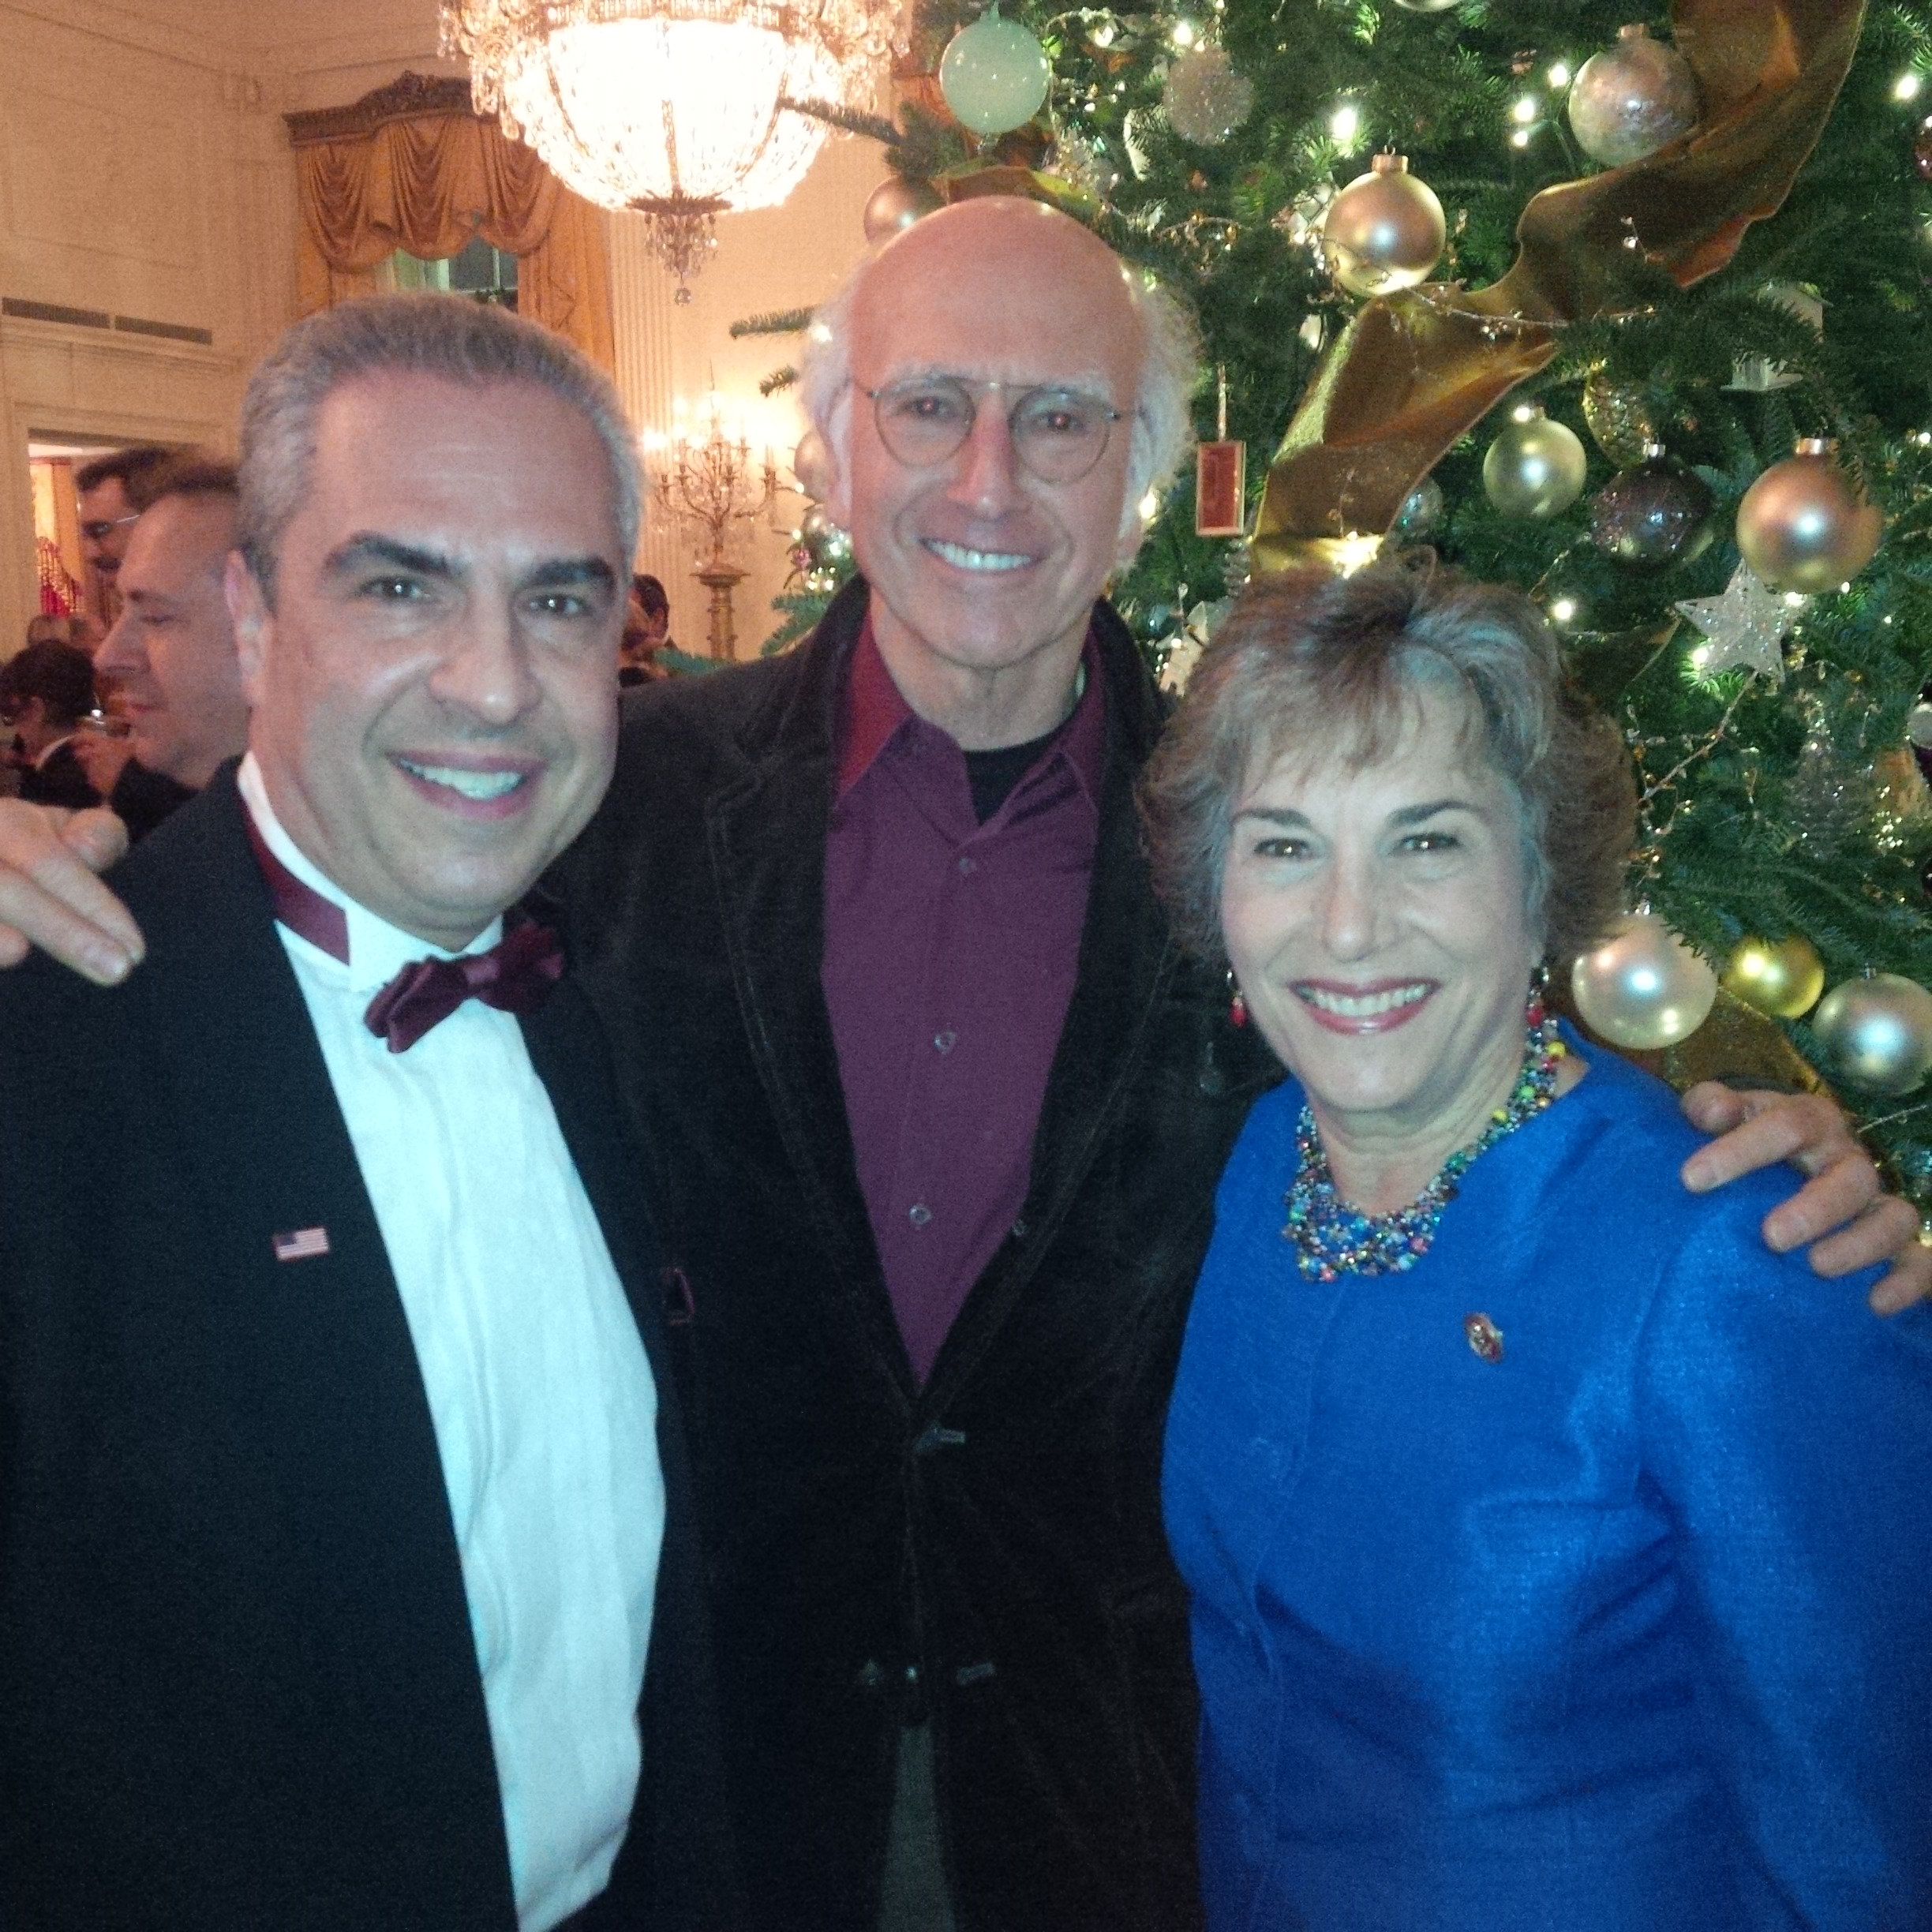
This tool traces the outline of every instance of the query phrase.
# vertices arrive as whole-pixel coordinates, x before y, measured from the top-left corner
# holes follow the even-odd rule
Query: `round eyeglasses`
[[[1028,388],[1018,396],[1006,415],[1009,430],[1019,462],[1037,480],[1051,485],[1071,485],[1088,475],[1099,462],[1121,413],[1101,398],[1073,389],[1044,385]],[[979,396],[1016,387],[998,382],[972,383],[950,376],[909,377],[863,393],[872,401],[879,438],[889,454],[907,467],[926,468],[946,462],[964,445],[974,427]]]

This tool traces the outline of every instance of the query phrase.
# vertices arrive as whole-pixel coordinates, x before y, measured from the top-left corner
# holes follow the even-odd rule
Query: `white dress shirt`
[[[603,1890],[625,1832],[641,1769],[637,1721],[665,1511],[652,1373],[607,1247],[514,1017],[470,999],[404,1054],[393,1055],[362,1022],[369,999],[404,965],[438,951],[352,903],[301,852],[276,820],[252,754],[238,774],[242,794],[268,847],[291,873],[346,912],[350,958],[346,966],[282,926],[277,929],[306,1002],[388,1254],[427,1391],[460,1558],[496,1760],[521,1932],[545,1932]],[[465,950],[495,944],[500,921]]]

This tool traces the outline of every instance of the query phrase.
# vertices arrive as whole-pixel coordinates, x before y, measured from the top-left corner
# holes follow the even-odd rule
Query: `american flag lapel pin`
[[[275,1260],[284,1263],[326,1256],[331,1252],[327,1228],[320,1226],[272,1234],[271,1243]]]

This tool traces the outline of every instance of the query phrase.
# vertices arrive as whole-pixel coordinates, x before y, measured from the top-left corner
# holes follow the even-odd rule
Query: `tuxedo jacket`
[[[26,766],[21,773],[19,796],[28,803],[84,810],[101,804],[101,796],[93,785],[70,741],[58,745],[43,765]]]
[[[148,935],[148,960],[124,988],[104,991],[39,962],[0,980],[0,1924],[18,1928],[514,1932],[516,1922],[498,1786],[459,1556],[429,1410],[398,1291],[347,1131],[246,839],[232,772],[224,773],[121,867],[113,880]],[[668,1517],[642,1708],[643,1774],[624,1850],[588,1925],[710,1931],[738,1923],[721,1807],[708,1645],[676,1391],[663,1362],[662,1287],[610,1095],[607,1052],[588,1006],[568,979],[524,1032],[627,1291],[657,1378]],[[328,1252],[278,1260],[275,1236],[323,1227]]]

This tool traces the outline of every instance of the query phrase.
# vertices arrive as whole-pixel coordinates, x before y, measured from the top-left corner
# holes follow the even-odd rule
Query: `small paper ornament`
[[[1678,601],[1674,607],[1706,640],[1692,656],[1694,666],[1707,676],[1734,668],[1745,668],[1765,678],[1773,687],[1782,683],[1785,672],[1782,646],[1784,636],[1802,617],[1810,599],[1771,590],[1756,577],[1747,564],[1740,562],[1720,596]]]
[[[1646,447],[1658,439],[1640,385],[1614,379],[1606,368],[1599,367],[1586,380],[1581,402],[1586,425],[1605,457],[1620,470],[1644,461]]]
[[[1750,487],[1738,506],[1735,535],[1739,552],[1761,578],[1774,587],[1814,593],[1827,591],[1857,575],[1877,552],[1882,538],[1883,515],[1861,497],[1834,457],[1835,444],[1825,438],[1801,439],[1794,455],[1768,468]]]
[[[950,112],[965,126],[980,135],[998,134],[1026,125],[1045,103],[1051,75],[1050,66],[1039,41],[1020,23],[1002,19],[997,0],[984,16],[957,31],[946,47],[939,69],[941,89]]]
[[[942,197],[928,183],[894,175],[880,184],[868,198],[863,213],[863,232],[868,244],[878,245],[944,204]]]
[[[1587,458],[1582,442],[1566,425],[1549,419],[1538,406],[1521,415],[1500,434],[1485,455],[1482,473],[1485,492],[1494,507],[1505,515],[1543,519],[1562,513],[1582,492],[1587,471]]]
[[[1184,139],[1197,145],[1212,146],[1224,144],[1249,117],[1254,103],[1253,83],[1235,69],[1226,52],[1218,46],[1197,46],[1178,57],[1169,68],[1163,92],[1163,103],[1170,125]]]
[[[1720,981],[1724,989],[1757,1010],[1773,1017],[1798,1019],[1816,1005],[1825,987],[1825,969],[1816,949],[1801,934],[1793,933],[1779,942],[1747,937],[1732,950]]]
[[[1196,446],[1196,534],[1206,537],[1241,536],[1245,534],[1245,443],[1227,439],[1227,386],[1225,368],[1217,370],[1218,403],[1217,440]]]
[[[1656,571],[1688,564],[1702,554],[1713,540],[1715,502],[1710,489],[1694,472],[1668,458],[1662,444],[1646,444],[1642,462],[1619,474],[1595,496],[1590,506],[1590,534],[1594,546],[1619,564],[1636,571]]]
[[[1932,992],[1900,975],[1875,974],[1837,986],[1820,1004],[1810,1024],[1833,1073],[1849,1083],[1889,1098],[1908,1094],[1923,1084],[1932,1069]]]
[[[1341,286],[1352,294],[1369,298],[1417,285],[1425,280],[1440,260],[1447,242],[1447,225],[1440,201],[1427,184],[1408,173],[1406,157],[1383,153],[1374,157],[1370,172],[1356,178],[1339,193],[1327,211],[1323,229],[1324,252],[1332,275]]]
[[[1641,911],[1621,920],[1608,941],[1576,959],[1572,972],[1572,991],[1578,1011],[1591,1030],[1614,1046],[1635,1050],[1659,1050],[1687,1038],[1704,1023],[1715,1002],[1717,980],[1710,967],[1653,914]]]
[[[1690,132],[1696,124],[1699,104],[1695,80],[1689,65],[1675,50],[1650,39],[1643,24],[1623,26],[1616,46],[1592,57],[1577,74],[1570,94],[1568,115],[1573,133],[1586,155],[1609,167],[1623,167],[1638,162]]]

